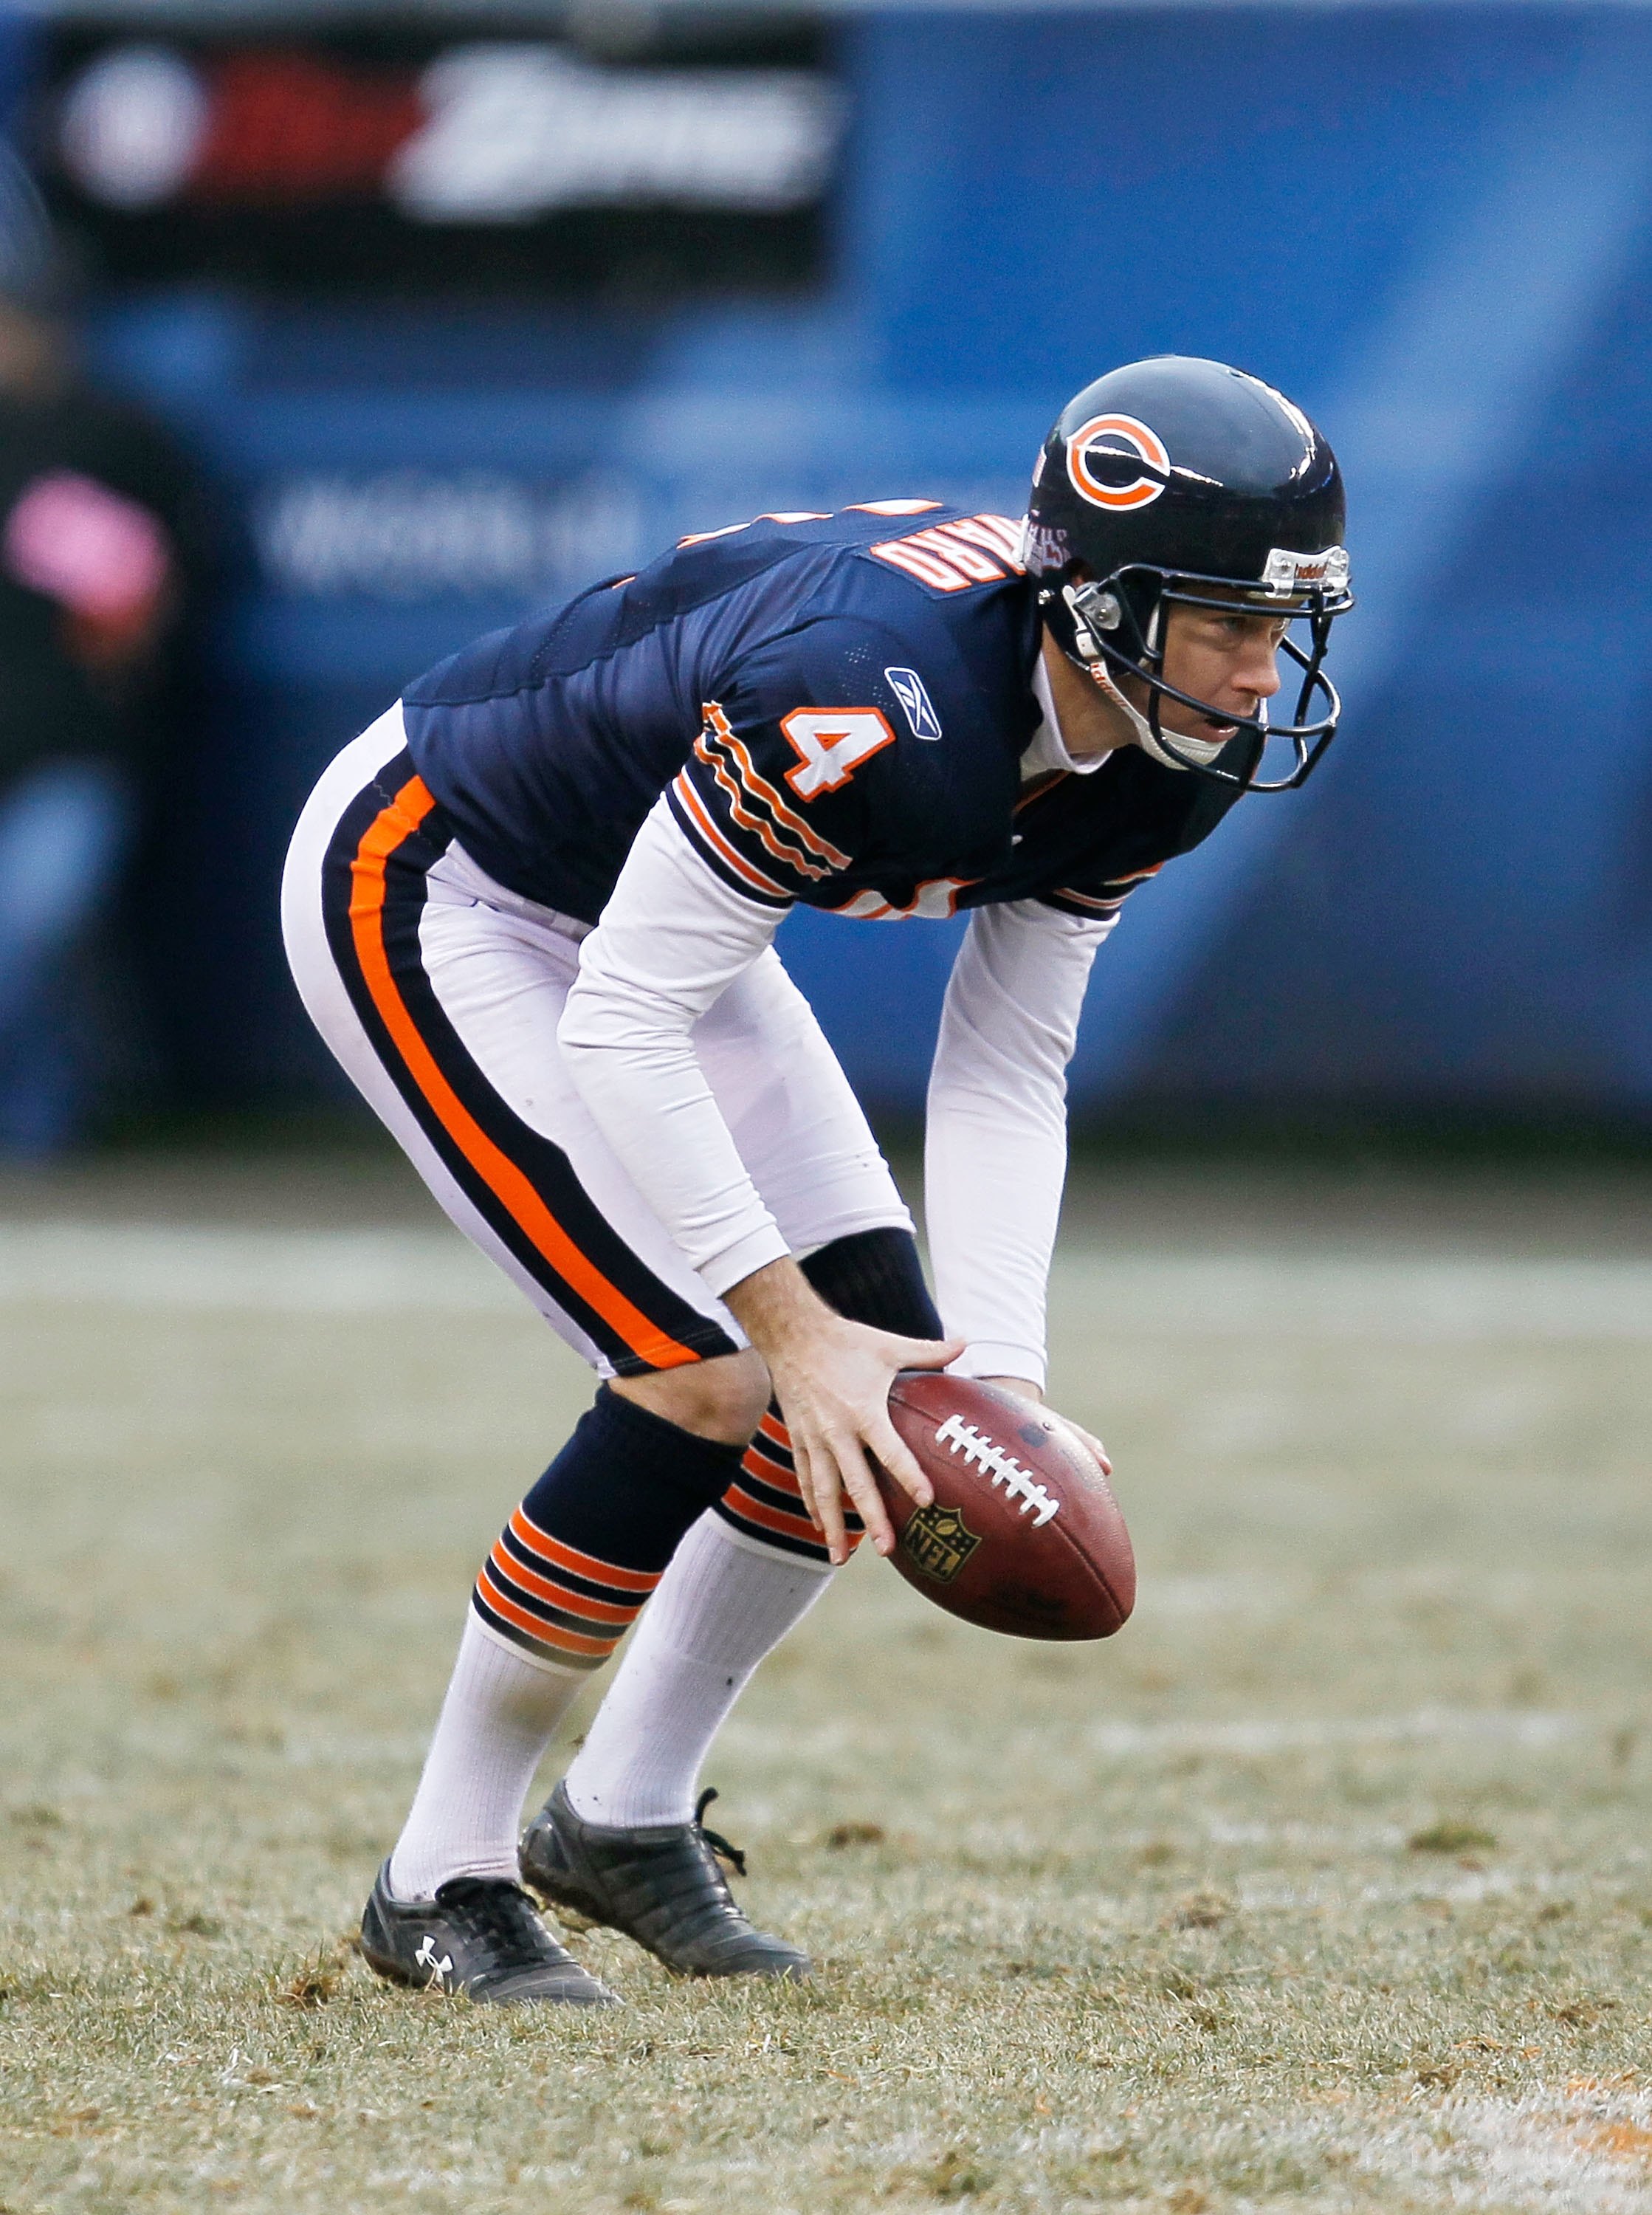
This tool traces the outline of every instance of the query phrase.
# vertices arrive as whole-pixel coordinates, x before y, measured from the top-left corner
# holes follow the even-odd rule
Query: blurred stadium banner
[[[244,567],[223,623],[223,724],[203,745],[174,862],[191,879],[193,1083],[225,1096],[285,1095],[330,1083],[284,982],[272,893],[285,831],[318,767],[412,675],[470,636],[743,513],[919,492],[1018,513],[1037,440],[1067,393],[1113,362],[1168,349],[1218,355],[1270,377],[1314,412],[1345,459],[1359,611],[1341,628],[1346,730],[1306,794],[1246,802],[1212,844],[1137,896],[1099,964],[1074,1084],[1080,1108],[1124,1099],[1633,1111],[1652,1102],[1652,622],[1643,553],[1652,457],[1652,13],[1546,4],[704,9],[678,4],[480,11],[155,7],[44,15],[9,48],[16,122],[90,271],[96,357],[211,452],[244,521]],[[860,1086],[885,1106],[918,1102],[952,930],[848,926],[800,915],[783,943]]]

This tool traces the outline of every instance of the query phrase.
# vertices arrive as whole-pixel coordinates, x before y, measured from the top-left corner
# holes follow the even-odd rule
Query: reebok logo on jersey
[[[900,704],[914,736],[921,740],[936,741],[943,737],[941,725],[919,673],[911,668],[890,667],[884,672],[884,678]]]

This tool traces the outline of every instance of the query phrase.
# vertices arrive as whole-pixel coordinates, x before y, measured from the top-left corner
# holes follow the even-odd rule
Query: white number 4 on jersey
[[[872,754],[893,742],[896,735],[881,712],[874,708],[817,709],[798,708],[782,718],[780,727],[799,758],[799,765],[787,772],[787,781],[805,801],[847,783],[856,768]]]

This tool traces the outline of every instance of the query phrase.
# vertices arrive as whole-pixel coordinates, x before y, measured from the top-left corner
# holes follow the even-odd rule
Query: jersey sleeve
[[[1162,862],[1111,879],[1080,873],[1070,881],[1039,895],[1041,904],[1074,918],[1098,923],[1111,930],[1129,893],[1160,872]]]
[[[1016,1376],[1043,1386],[1045,1375],[1046,1286],[1067,1165],[1066,1079],[1093,955],[1107,933],[1105,923],[1050,912],[1050,903],[1031,900],[976,910],[957,957],[946,994],[928,1093],[925,1172],[926,1208],[938,1304],[947,1329],[969,1341],[954,1370],[967,1376]]]
[[[597,929],[581,943],[578,976],[568,994],[558,1032],[565,1064],[604,1138],[641,1193],[713,1292],[719,1295],[786,1251],[786,1242],[745,1168],[694,1047],[693,1027],[734,980],[767,954],[781,913],[734,893],[705,866],[660,801],[643,825]]]
[[[880,757],[897,736],[882,709],[869,702],[868,653],[859,624],[825,618],[767,642],[741,664],[720,698],[702,703],[701,729],[684,767],[667,788],[667,803],[684,836],[725,886],[756,903],[784,909],[850,868],[866,842]]]

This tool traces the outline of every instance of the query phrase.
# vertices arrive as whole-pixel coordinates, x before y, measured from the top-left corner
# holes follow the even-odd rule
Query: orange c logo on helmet
[[[1172,463],[1163,443],[1149,427],[1137,419],[1123,414],[1104,414],[1089,420],[1067,439],[1067,472],[1078,493],[1091,503],[1114,512],[1142,507],[1158,499],[1166,488]]]

